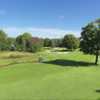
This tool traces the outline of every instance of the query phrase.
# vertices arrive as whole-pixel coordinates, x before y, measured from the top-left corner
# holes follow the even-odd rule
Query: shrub
[[[32,47],[31,52],[36,52],[40,51],[42,47],[41,44],[37,43],[38,44],[33,44]]]

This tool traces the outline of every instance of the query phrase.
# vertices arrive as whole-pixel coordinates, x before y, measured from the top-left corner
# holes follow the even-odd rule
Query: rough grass
[[[7,63],[8,64],[12,62],[17,59],[17,61],[28,61],[25,63],[26,62],[10,65],[7,66],[9,67],[4,67],[0,68],[0,99],[3,100],[100,100],[100,92],[99,94],[100,86],[100,65],[96,66],[93,64],[94,60],[94,56],[87,55],[83,55],[83,54],[79,52],[75,52],[66,54],[51,53],[47,53],[43,52],[35,54],[29,54],[29,56],[24,56],[27,55],[25,52],[23,57],[17,58],[9,58],[9,53],[9,52],[3,52],[5,53],[0,53],[0,65],[6,64]],[[37,59],[38,59],[39,56],[42,56],[45,60],[45,62],[41,63],[29,62],[30,60],[33,61]],[[23,53],[18,53],[18,55],[22,55]],[[14,53],[10,52],[10,53],[14,55]],[[6,56],[5,58],[3,57]]]

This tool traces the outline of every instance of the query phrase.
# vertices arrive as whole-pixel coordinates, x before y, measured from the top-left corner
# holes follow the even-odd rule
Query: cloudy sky
[[[23,33],[24,32],[30,32],[33,36],[44,37],[57,38],[62,37],[66,34],[70,34],[69,33],[77,35],[75,36],[80,36],[81,28],[87,24],[87,23],[100,17],[100,12],[99,14],[100,8],[100,0],[0,0],[0,29],[3,29],[9,36],[13,36],[13,37]]]

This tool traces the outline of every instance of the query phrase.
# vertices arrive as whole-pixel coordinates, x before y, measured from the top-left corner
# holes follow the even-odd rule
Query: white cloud
[[[76,36],[80,36],[80,31],[70,30],[66,30],[54,28],[43,28],[29,27],[25,27],[21,28],[17,27],[4,27],[2,28],[9,36],[13,36],[13,37],[17,36],[22,33],[27,32],[31,33],[33,36],[47,38],[45,37],[52,38],[60,38],[64,36],[66,34],[74,34]]]

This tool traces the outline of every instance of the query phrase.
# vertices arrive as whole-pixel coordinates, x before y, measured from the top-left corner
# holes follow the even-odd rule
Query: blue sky
[[[80,32],[81,32],[81,28],[89,22],[94,20],[100,17],[100,12],[99,14],[100,8],[100,0],[0,0],[0,28],[4,30],[9,36],[16,36],[24,32],[28,32],[32,33],[33,36],[46,37],[52,37],[50,38],[58,37],[56,38],[62,37],[66,34],[71,33],[76,34],[74,35],[79,36]]]

